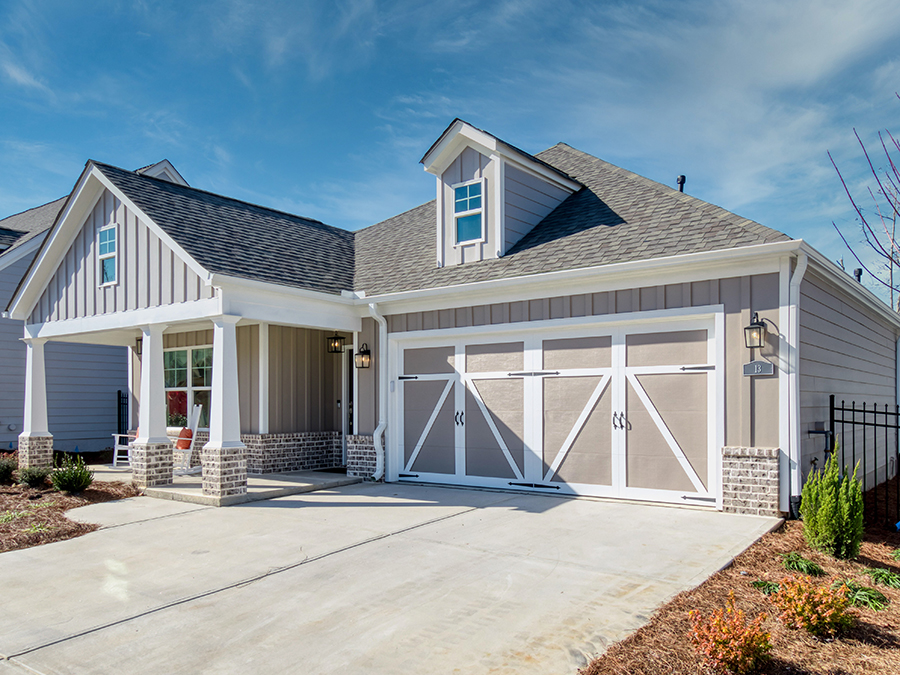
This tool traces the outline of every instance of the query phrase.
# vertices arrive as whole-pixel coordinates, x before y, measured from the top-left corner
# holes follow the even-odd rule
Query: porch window
[[[99,233],[98,244],[99,271],[100,281],[100,285],[114,284],[117,280],[117,267],[116,262],[117,240],[117,234],[116,225],[115,224],[102,228]]]
[[[166,397],[167,426],[180,427],[187,426],[189,413],[193,406],[198,404],[203,406],[198,428],[207,429],[209,425],[209,415],[211,395],[212,363],[212,347],[206,346],[164,350],[164,370]]]

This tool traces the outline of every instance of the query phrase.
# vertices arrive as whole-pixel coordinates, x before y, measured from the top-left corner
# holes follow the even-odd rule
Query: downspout
[[[383,316],[378,312],[376,303],[369,303],[369,312],[373,319],[379,324],[378,343],[378,366],[379,370],[378,387],[378,423],[373,435],[373,439],[376,456],[376,468],[371,478],[376,481],[381,480],[384,475],[384,464],[385,452],[383,436],[386,428],[386,412],[388,397],[388,371],[387,324]]]
[[[789,312],[790,378],[788,416],[790,423],[790,445],[789,452],[791,476],[790,481],[790,508],[792,517],[799,517],[799,505],[802,483],[800,439],[799,390],[799,316],[800,286],[808,265],[808,254],[799,251],[797,261],[797,265],[791,278],[789,289]]]

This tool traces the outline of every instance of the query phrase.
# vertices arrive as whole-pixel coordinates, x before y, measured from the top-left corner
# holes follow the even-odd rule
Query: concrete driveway
[[[606,501],[404,485],[361,485],[220,509],[142,498],[85,507],[70,513],[80,520],[104,524],[103,529],[80,538],[0,555],[0,669],[0,673],[304,673],[517,673],[572,673],[592,656],[644,623],[654,608],[679,591],[698,584],[776,523],[774,519]]]

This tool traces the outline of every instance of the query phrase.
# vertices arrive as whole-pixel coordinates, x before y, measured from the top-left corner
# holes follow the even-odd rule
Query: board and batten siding
[[[28,323],[41,323],[179,303],[211,297],[214,291],[159,239],[127,206],[108,191],[104,191],[70,246],[32,312]],[[102,227],[117,224],[117,283],[101,287],[99,281],[98,256],[98,235]]]
[[[814,458],[820,468],[824,459],[825,439],[823,435],[811,435],[807,432],[820,423],[829,428],[829,396],[834,393],[838,406],[843,399],[849,407],[854,400],[859,408],[864,401],[869,406],[876,404],[882,408],[886,403],[892,412],[896,403],[896,380],[897,374],[896,351],[897,330],[877,314],[849,297],[829,283],[809,273],[803,278],[800,291],[799,334],[800,426],[802,469],[804,478],[809,474]],[[866,463],[871,487],[875,467],[873,454],[869,452]],[[847,449],[847,461],[851,463],[852,438],[838,439]],[[882,448],[878,466],[878,479],[884,481],[884,453]],[[857,433],[857,460],[861,459],[862,431]],[[867,448],[873,448],[874,432],[870,431],[867,437]],[[879,446],[884,446],[883,431],[879,436]],[[893,448],[894,436],[889,440]]]
[[[743,329],[751,321],[751,311],[756,311],[769,324],[768,343],[759,356],[778,365],[779,274],[774,273],[678,284],[594,293],[391,315],[387,317],[390,333],[523,322],[724,304],[725,313],[725,382],[726,412],[725,429],[726,445],[775,448],[779,446],[779,397],[778,376],[744,378],[741,365],[749,360],[749,350],[744,346]],[[370,395],[371,384],[360,377],[358,399],[360,433],[369,433],[367,421],[374,419],[375,397]],[[374,353],[372,334],[368,341]],[[368,329],[364,320],[363,331]]]
[[[506,246],[507,251],[560,204],[570,193],[518,168],[508,164],[505,167],[505,183],[504,188],[505,210],[504,222]]]
[[[495,163],[488,157],[471,148],[465,148],[442,174],[443,215],[442,228],[443,232],[444,266],[473,262],[496,257],[500,246],[497,235],[490,226],[491,210],[497,207],[490,200],[491,189],[490,184],[496,175]],[[482,199],[485,241],[457,246],[454,212],[455,206],[455,194],[453,184],[485,178]]]
[[[101,450],[111,446],[112,436],[117,430],[117,390],[127,390],[127,349],[120,347],[48,342],[45,347],[49,430],[54,436],[54,445],[57,450],[72,451],[77,447],[81,451]],[[0,453],[16,446],[23,424],[26,348],[23,342],[23,322],[0,318]],[[34,256],[28,256],[0,270],[0,305],[5,307]]]

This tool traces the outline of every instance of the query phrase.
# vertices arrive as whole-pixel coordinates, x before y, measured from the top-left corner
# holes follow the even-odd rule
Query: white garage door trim
[[[619,365],[624,364],[624,335],[703,329],[708,331],[707,363],[676,366],[632,366],[625,369],[625,376],[699,494],[681,497],[681,503],[722,507],[720,449],[724,444],[724,395],[724,358],[724,306],[718,305],[704,307],[484,326],[397,333],[390,334],[390,387],[387,480],[400,481],[414,460],[403,462],[402,435],[402,384],[398,387],[403,349],[440,346],[454,347],[457,360],[465,356],[465,345],[524,341],[525,371],[541,371],[542,339],[615,335],[613,349],[622,351],[614,357]],[[707,378],[708,459],[707,490],[680,449],[638,380],[639,374],[683,372],[682,368],[704,369],[714,367],[713,375]],[[424,376],[420,379],[438,379],[448,382],[441,395],[442,401],[455,395],[456,409],[463,409],[466,390],[470,392],[515,475],[515,480],[465,475],[460,469],[463,463],[464,430],[456,426],[457,461],[455,474],[432,474],[416,471],[415,480],[509,489],[511,482],[521,483],[533,480],[546,483],[558,466],[598,398],[610,389],[613,368],[567,369],[564,375],[593,375],[601,378],[553,462],[550,471],[544,474],[541,456],[525,448],[524,472],[519,471],[475,386],[454,387],[453,382],[460,380],[460,373]],[[631,487],[614,478],[612,487],[564,482],[559,492],[673,502],[673,491]],[[525,414],[525,438],[542,439],[542,416]],[[543,404],[539,377],[524,377],[525,399]],[[614,476],[624,476],[625,451],[614,446],[611,470]],[[471,381],[507,377],[510,373],[462,373],[461,378],[468,386]],[[624,410],[624,385],[617,385],[612,404],[614,410]],[[438,405],[419,438],[417,453],[439,410]]]

